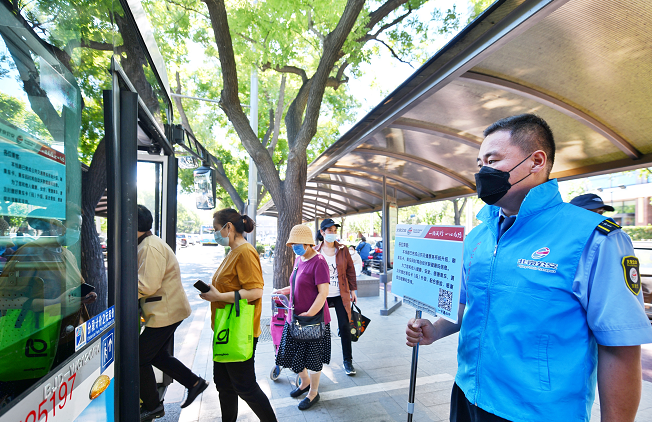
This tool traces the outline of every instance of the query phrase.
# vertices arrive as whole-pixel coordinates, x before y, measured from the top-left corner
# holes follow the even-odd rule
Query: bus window
[[[0,85],[0,101],[7,112],[0,113],[0,150],[3,170],[0,178],[0,288],[0,409],[11,402],[75,353],[75,330],[90,319],[87,306],[95,302],[98,297],[92,286],[85,284],[80,271],[81,187],[81,166],[77,152],[81,127],[71,123],[81,121],[81,92],[72,75],[64,69],[34,40],[13,36],[7,26],[0,33],[0,52],[7,65],[2,68],[7,72]],[[16,19],[10,11],[0,5],[0,13],[4,22]]]

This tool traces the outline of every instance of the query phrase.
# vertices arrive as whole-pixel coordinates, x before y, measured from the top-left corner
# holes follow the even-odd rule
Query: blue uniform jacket
[[[489,412],[513,421],[589,421],[595,394],[597,359],[597,341],[587,318],[587,305],[578,294],[575,280],[586,245],[596,236],[607,236],[595,231],[597,225],[606,218],[563,202],[558,192],[557,182],[553,180],[532,189],[524,200],[514,225],[497,241],[499,207],[487,206],[477,216],[484,223],[472,230],[465,241],[464,266],[466,289],[461,300],[466,306],[459,337],[457,382],[469,401]],[[637,299],[632,298],[634,314],[642,312]],[[620,264],[622,257],[614,257],[612,266]],[[647,322],[648,339],[650,329]]]

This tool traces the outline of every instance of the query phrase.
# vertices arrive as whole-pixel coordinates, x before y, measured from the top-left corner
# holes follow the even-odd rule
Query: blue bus
[[[214,229],[212,225],[202,225],[200,228],[200,242],[203,246],[208,245],[212,245],[217,246],[217,243],[215,242],[214,235]]]

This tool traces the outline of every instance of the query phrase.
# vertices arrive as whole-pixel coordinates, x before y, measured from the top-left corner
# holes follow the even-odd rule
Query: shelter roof
[[[477,171],[476,159],[484,128],[500,118],[523,113],[537,113],[549,123],[554,132],[557,148],[552,177],[564,180],[649,166],[652,161],[652,109],[649,105],[652,93],[652,4],[649,0],[498,0],[313,162],[309,166],[303,213],[304,220],[376,211],[382,209],[382,177],[386,177],[389,196],[395,197],[398,207],[476,194],[474,176]],[[260,210],[264,215],[277,215],[274,203],[268,201]]]

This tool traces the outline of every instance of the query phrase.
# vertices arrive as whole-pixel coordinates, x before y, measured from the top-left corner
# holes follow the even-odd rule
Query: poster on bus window
[[[114,368],[115,356],[115,307],[111,307],[94,318],[98,323],[91,328],[87,326],[83,333],[87,336],[96,333],[92,338],[84,337],[85,345],[65,363],[49,374],[30,392],[0,417],[1,422],[114,422],[115,391]],[[80,342],[80,332],[76,332],[76,343]]]
[[[0,122],[0,155],[3,164],[0,173],[0,196],[5,204],[9,203],[8,208],[0,211],[3,215],[23,216],[36,207],[47,209],[48,218],[65,219],[66,195],[66,158],[64,154],[40,142],[23,131],[9,125]]]
[[[394,266],[392,278],[392,293],[403,298],[403,302],[434,316],[440,316],[456,324],[458,314],[462,271],[464,226],[407,225],[402,224],[396,226],[395,255]]]

